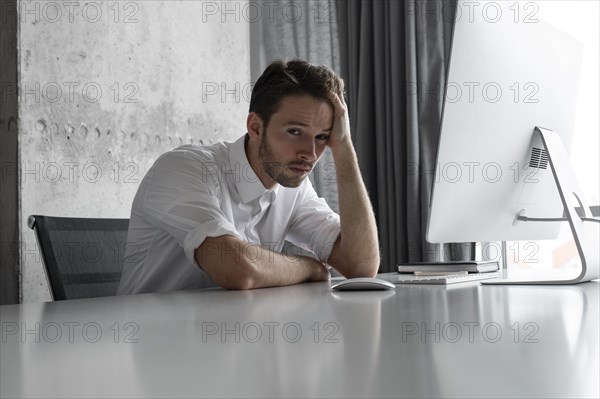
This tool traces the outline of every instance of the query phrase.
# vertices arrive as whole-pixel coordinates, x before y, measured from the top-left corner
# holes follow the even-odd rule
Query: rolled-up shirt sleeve
[[[294,211],[288,230],[287,239],[294,244],[305,247],[315,254],[318,259],[322,262],[326,262],[331,254],[334,244],[340,233],[340,217],[329,206],[323,198],[318,197],[311,184],[308,179],[304,183],[299,201]]]
[[[182,247],[186,256],[192,263],[196,264],[194,256],[196,250],[204,241],[208,237],[216,237],[224,235],[230,235],[241,238],[234,225],[223,213],[220,206],[220,188],[216,165],[210,155],[194,153],[185,150],[169,152],[159,158],[149,172],[143,203],[144,215],[151,224],[173,236]]]

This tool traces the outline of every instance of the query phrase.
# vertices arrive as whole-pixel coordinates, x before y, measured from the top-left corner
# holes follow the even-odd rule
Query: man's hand
[[[334,114],[333,127],[327,144],[331,149],[332,151],[336,151],[339,147],[351,145],[350,124],[347,107],[343,95],[334,92],[330,92],[329,99],[334,109]],[[342,80],[341,93],[343,93],[343,82]]]

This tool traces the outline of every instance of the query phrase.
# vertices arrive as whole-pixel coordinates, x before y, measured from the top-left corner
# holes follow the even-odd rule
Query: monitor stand
[[[569,277],[552,278],[548,275],[542,275],[531,278],[503,279],[482,281],[481,284],[490,285],[538,285],[561,284],[575,284],[600,278],[599,254],[600,232],[600,223],[592,218],[591,211],[587,203],[570,164],[566,151],[558,134],[548,129],[536,127],[534,133],[539,136],[546,150],[551,168],[566,215],[565,219],[555,219],[541,220],[529,219],[524,215],[518,215],[517,220],[525,222],[548,222],[549,220],[568,221],[581,262],[581,269],[577,275],[573,274]],[[569,196],[574,196],[579,205],[578,208],[582,209],[583,216],[579,216]]]

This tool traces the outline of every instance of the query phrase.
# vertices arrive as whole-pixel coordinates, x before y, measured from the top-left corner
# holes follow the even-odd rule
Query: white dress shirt
[[[182,146],[159,157],[143,179],[133,201],[124,266],[117,294],[130,294],[148,292],[162,292],[216,286],[195,262],[194,253],[207,237],[231,235],[247,242],[256,244],[281,253],[286,240],[309,250],[322,262],[326,262],[340,231],[339,216],[333,212],[323,199],[317,196],[308,178],[297,188],[288,188],[278,185],[268,191],[252,169],[245,155],[245,135],[233,143],[226,142],[204,147],[190,145]]]

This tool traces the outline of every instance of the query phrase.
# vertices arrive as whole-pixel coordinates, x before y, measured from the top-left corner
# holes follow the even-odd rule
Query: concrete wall
[[[91,217],[129,217],[131,202],[141,179],[158,155],[185,143],[202,144],[235,139],[245,132],[250,76],[249,24],[245,19],[229,15],[222,19],[218,9],[220,3],[197,1],[166,1],[76,2],[19,1],[19,96],[20,216],[23,302],[48,301],[49,295],[34,236],[26,226],[27,215],[34,214]]]

